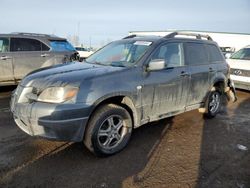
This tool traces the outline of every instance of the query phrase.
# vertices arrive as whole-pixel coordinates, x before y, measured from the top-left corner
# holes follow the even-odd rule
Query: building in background
[[[237,51],[242,48],[246,46],[250,45],[250,34],[246,33],[240,33],[220,32],[204,31],[188,30],[168,30],[164,31],[131,31],[130,30],[129,35],[151,35],[164,36],[171,33],[176,31],[183,32],[188,32],[197,33],[206,34],[212,37],[213,40],[216,41],[221,48],[224,54],[228,53],[232,53],[235,51]]]

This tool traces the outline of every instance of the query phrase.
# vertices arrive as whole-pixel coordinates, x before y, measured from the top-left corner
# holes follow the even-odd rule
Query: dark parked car
[[[112,42],[94,54],[83,63],[73,63],[55,66],[49,69],[35,72],[24,78],[12,96],[11,107],[16,124],[25,132],[33,136],[38,136],[52,139],[79,142],[83,141],[89,150],[99,156],[106,156],[121,151],[128,143],[133,129],[147,123],[195,109],[203,110],[207,117],[213,118],[219,112],[221,104],[221,97],[227,92],[234,94],[234,89],[229,77],[229,68],[223,56],[216,43],[208,36],[186,33],[173,33],[164,37],[142,37],[130,36],[118,41]],[[196,39],[178,37],[175,35],[184,35],[195,36]],[[207,40],[202,40],[204,36]]]
[[[66,39],[51,35],[42,34],[26,33],[13,33],[11,34],[0,34],[0,85],[8,85],[17,84],[25,75],[34,70],[41,68],[63,63],[72,60],[76,60],[79,58],[76,50]]]

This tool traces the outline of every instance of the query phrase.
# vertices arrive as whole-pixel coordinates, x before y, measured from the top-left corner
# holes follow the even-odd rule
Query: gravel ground
[[[178,187],[182,188],[189,187],[220,187],[245,188],[250,187],[250,92],[244,91],[237,91],[239,100],[235,103],[229,103],[227,110],[224,109],[215,119],[205,120],[202,115],[196,111],[189,112],[157,122],[145,125],[134,131],[131,141],[127,147],[123,151],[116,155],[106,158],[98,158],[94,156],[80,143],[55,142],[31,137],[22,132],[15,124],[12,118],[8,107],[10,95],[10,91],[14,89],[13,87],[3,87],[0,93],[0,187],[75,187],[98,188],[120,187],[127,188],[159,188],[168,187],[173,188]]]

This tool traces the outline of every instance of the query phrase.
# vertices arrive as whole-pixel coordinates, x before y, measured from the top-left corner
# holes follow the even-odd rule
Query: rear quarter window
[[[220,62],[224,61],[224,59],[220,51],[217,46],[213,45],[209,45],[211,44],[207,45],[206,46],[208,54],[209,62],[214,63]]]
[[[209,63],[208,58],[208,54],[204,44],[200,43],[192,43],[190,42],[185,44],[185,50],[186,60],[188,65],[198,65],[207,64]]]
[[[42,51],[49,51],[50,49],[48,46],[42,43]]]

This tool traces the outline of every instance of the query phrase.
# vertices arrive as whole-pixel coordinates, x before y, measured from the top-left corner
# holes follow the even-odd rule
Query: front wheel
[[[219,113],[221,105],[221,94],[217,91],[211,91],[208,97],[207,103],[205,116],[209,118],[213,118],[214,117]]]
[[[127,110],[120,106],[112,104],[108,104],[100,107],[95,111],[90,120],[85,134],[84,142],[86,147],[92,152],[98,156],[106,156],[114,154],[120,151],[128,144],[132,131],[132,122],[131,117]]]

